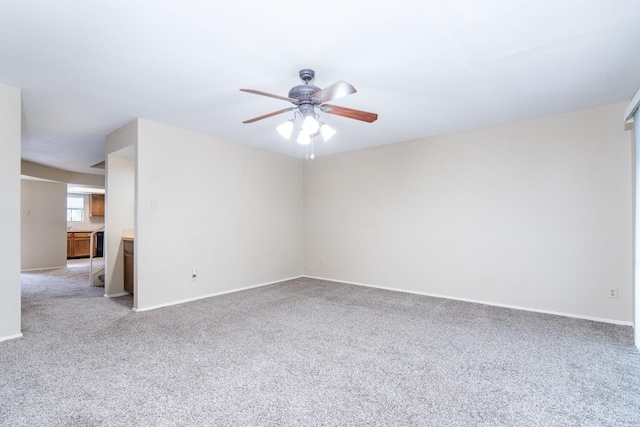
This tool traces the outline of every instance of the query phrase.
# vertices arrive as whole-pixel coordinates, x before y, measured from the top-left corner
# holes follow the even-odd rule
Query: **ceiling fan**
[[[297,142],[301,144],[306,145],[313,142],[313,137],[321,133],[326,141],[336,132],[319,120],[319,116],[315,111],[316,107],[322,112],[371,123],[377,120],[378,114],[327,104],[325,103],[357,92],[355,87],[345,81],[339,81],[323,89],[309,83],[315,78],[315,72],[310,69],[303,69],[298,73],[304,84],[295,86],[289,91],[288,96],[282,96],[252,89],[240,89],[241,91],[283,100],[291,102],[294,106],[286,108],[244,121],[245,124],[254,122],[280,114],[296,110],[293,118],[277,128],[278,132],[288,140],[294,127],[296,117],[300,117],[302,124]],[[313,152],[310,157],[313,158]]]

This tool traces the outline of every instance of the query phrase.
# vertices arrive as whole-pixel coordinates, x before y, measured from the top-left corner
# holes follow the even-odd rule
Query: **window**
[[[67,194],[67,222],[82,222],[84,218],[84,196],[75,194]]]

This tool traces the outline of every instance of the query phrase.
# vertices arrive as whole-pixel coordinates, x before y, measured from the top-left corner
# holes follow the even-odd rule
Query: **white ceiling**
[[[284,95],[299,82],[298,71],[304,67],[316,70],[315,85],[322,88],[342,79],[354,85],[359,91],[332,104],[379,113],[379,120],[372,124],[326,114],[321,117],[339,132],[330,142],[315,144],[316,156],[557,113],[631,99],[640,84],[640,0],[401,0],[380,2],[332,0],[305,2],[290,0],[235,0],[23,1],[0,1],[0,82],[23,88],[23,159],[67,170],[100,174],[105,171],[89,167],[103,160],[105,135],[138,117],[297,157],[304,157],[304,149],[293,141],[286,141],[275,132],[275,127],[290,117],[291,112],[246,125],[241,121],[290,106],[286,101],[240,92],[243,87]]]

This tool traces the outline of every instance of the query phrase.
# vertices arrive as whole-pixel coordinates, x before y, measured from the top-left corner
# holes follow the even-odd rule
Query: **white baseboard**
[[[29,269],[25,269],[20,271],[21,273],[26,272],[36,271],[49,270],[56,269],[65,268],[68,266],[64,265],[62,266],[58,266],[46,267]]]
[[[16,334],[3,337],[0,337],[0,342],[15,339],[24,337],[22,333],[18,333],[20,334]]]
[[[562,312],[558,312],[519,306],[472,299],[455,297],[445,295],[420,292],[396,288],[385,287],[366,284],[320,277],[303,275],[303,277],[308,278],[327,281],[386,290],[390,291],[407,293],[431,297],[467,302],[505,308],[545,314],[556,315],[566,317],[580,319],[625,326],[633,326],[633,323],[629,321],[623,321],[612,319],[608,319]]]
[[[257,288],[270,285],[276,284],[290,280],[298,279],[304,276],[300,275],[295,277],[285,278],[270,282],[253,285],[237,289],[208,294],[196,297],[184,299],[162,304],[146,307],[138,308],[134,308],[133,311],[140,312],[152,310],[161,308],[185,303],[208,298],[243,291]]]
[[[104,297],[109,298],[113,298],[127,295],[131,295],[127,292],[123,292],[121,293],[109,295],[108,294],[104,294]]]

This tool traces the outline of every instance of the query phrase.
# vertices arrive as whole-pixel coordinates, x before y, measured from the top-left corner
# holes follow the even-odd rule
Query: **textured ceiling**
[[[23,104],[22,158],[31,161],[76,172],[105,173],[89,167],[104,160],[104,135],[138,117],[293,156],[304,157],[305,150],[293,141],[286,141],[275,132],[275,127],[291,116],[291,112],[246,125],[241,121],[290,106],[286,101],[240,92],[243,87],[284,95],[299,82],[298,70],[309,67],[316,71],[315,86],[324,87],[342,79],[354,85],[359,91],[331,104],[379,113],[379,120],[371,124],[325,114],[321,118],[339,132],[330,142],[315,144],[316,156],[585,108],[630,99],[640,85],[640,2],[636,0],[555,0],[515,1],[493,0],[403,1],[384,2],[327,0],[313,3],[290,0],[206,1],[13,1],[0,2],[0,82],[22,88]]]

